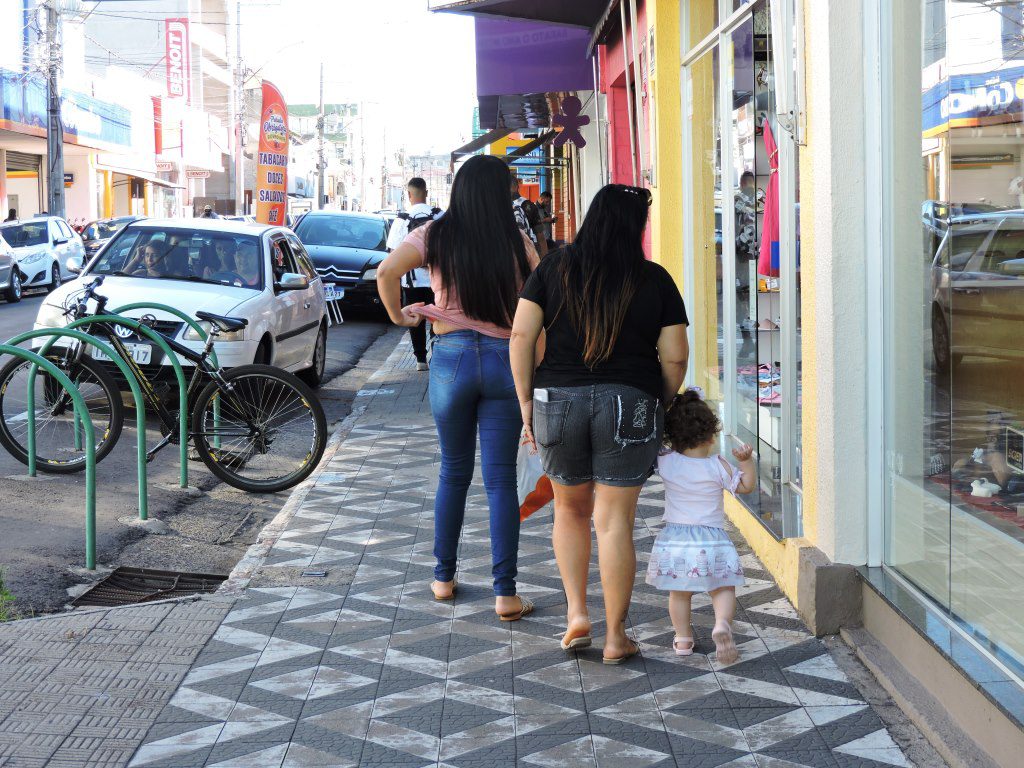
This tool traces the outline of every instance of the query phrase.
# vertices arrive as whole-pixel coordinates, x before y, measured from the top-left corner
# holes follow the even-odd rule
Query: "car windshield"
[[[110,238],[124,227],[130,221],[126,220],[110,220],[106,221],[97,221],[87,226],[84,233],[89,240],[100,240]]]
[[[149,279],[182,280],[229,285],[260,290],[264,287],[264,268],[263,249],[257,236],[193,230],[189,228],[160,229],[152,228],[129,228],[121,231],[105,250],[99,260],[88,269],[90,273]]]
[[[305,245],[341,246],[377,250],[385,250],[385,240],[383,222],[354,216],[318,216],[304,216],[296,229],[296,233]]]
[[[30,222],[8,225],[0,228],[0,233],[7,242],[13,247],[32,246],[46,244],[48,240],[48,225],[45,221]]]

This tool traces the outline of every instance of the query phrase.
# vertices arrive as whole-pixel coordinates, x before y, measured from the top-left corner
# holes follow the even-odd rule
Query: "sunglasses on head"
[[[649,189],[643,187],[627,186],[623,186],[623,191],[627,193],[635,195],[644,199],[648,207],[652,206],[653,198]]]

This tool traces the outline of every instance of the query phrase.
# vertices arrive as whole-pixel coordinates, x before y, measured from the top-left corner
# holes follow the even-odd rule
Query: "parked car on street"
[[[933,353],[937,368],[943,372],[960,363],[965,356],[1024,360],[1024,210],[1004,210],[996,212],[951,218],[932,265],[931,293],[932,297],[931,321]]]
[[[388,228],[385,218],[376,214],[321,210],[307,212],[296,225],[296,233],[307,249],[319,274],[324,282],[329,298],[336,296],[344,300],[345,305],[354,308],[381,308],[376,286],[376,268],[387,254],[386,247]]]
[[[98,252],[118,231],[129,223],[146,218],[140,216],[130,215],[126,216],[104,219],[90,222],[82,227],[81,234],[85,249],[86,259],[90,258]]]
[[[221,334],[215,348],[220,364],[226,368],[255,362],[270,364],[301,375],[310,384],[317,387],[323,378],[326,355],[327,320],[323,286],[301,242],[293,232],[281,227],[257,226],[220,219],[141,220],[126,225],[74,280],[48,296],[38,312],[35,327],[60,327],[66,324],[65,308],[95,275],[106,275],[102,293],[109,299],[109,309],[136,302],[155,302],[172,306],[195,318],[199,310],[248,320],[245,329]],[[198,352],[204,346],[198,334],[174,315],[156,310],[140,309],[125,313],[128,317],[150,319],[152,326]],[[173,378],[171,363],[145,338],[126,333],[125,338],[136,362],[151,376]]]
[[[13,250],[0,234],[0,292],[8,303],[19,302],[22,296],[20,271],[16,268],[16,256]]]
[[[65,219],[54,216],[41,216],[30,219],[21,220],[0,225],[0,234],[13,249],[20,273],[22,288],[45,287],[51,291],[59,287],[63,281],[73,276],[66,266],[68,262],[80,266],[85,259],[85,248],[81,236],[72,229]]]

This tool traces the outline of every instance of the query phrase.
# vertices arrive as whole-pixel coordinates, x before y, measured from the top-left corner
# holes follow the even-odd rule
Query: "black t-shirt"
[[[536,388],[557,387],[572,387],[611,383],[632,386],[661,399],[663,392],[662,372],[656,343],[663,327],[688,323],[684,303],[677,287],[668,272],[661,265],[645,261],[642,280],[628,309],[611,357],[591,370],[582,360],[583,340],[573,327],[567,311],[562,305],[562,291],[559,270],[566,251],[557,251],[543,260],[524,285],[521,297],[542,306],[547,335],[545,356],[535,376]]]

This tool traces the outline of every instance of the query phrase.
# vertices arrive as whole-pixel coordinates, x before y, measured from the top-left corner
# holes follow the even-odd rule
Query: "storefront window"
[[[702,383],[719,405],[724,425],[723,450],[748,442],[758,453],[758,490],[741,500],[777,538],[800,535],[799,495],[799,309],[790,315],[790,328],[783,325],[785,302],[799,302],[797,182],[792,118],[779,118],[776,91],[776,48],[773,36],[773,7],[767,0],[742,4],[748,12],[739,24],[719,33],[717,45],[688,66],[692,100],[691,139],[693,153],[691,201],[694,242],[694,301],[717,296],[715,323],[695,324],[695,344],[705,347]],[[709,267],[701,261],[701,222],[708,220],[706,208],[713,198],[716,211],[716,279],[713,294]],[[710,348],[712,326],[717,332],[715,355]],[[779,152],[783,142],[789,151]]]
[[[886,5],[893,43],[887,55],[892,84],[884,128],[892,151],[888,186],[891,242],[886,265],[886,406],[888,467],[885,562],[920,588],[1004,663],[1024,674],[1024,617],[1016,598],[1024,576],[1024,354],[1024,138],[1020,84],[1024,71],[1023,2],[984,3],[917,0]]]

